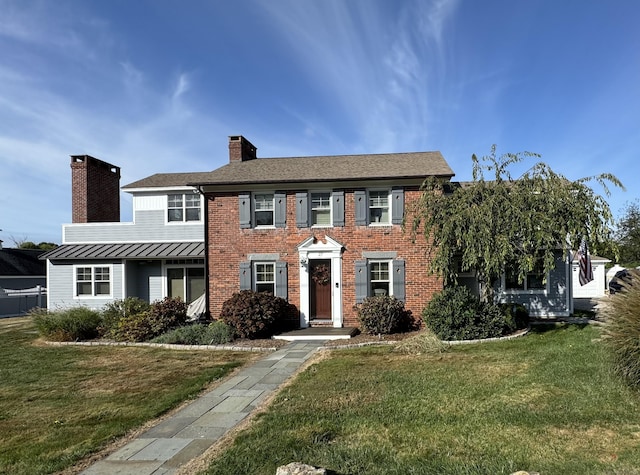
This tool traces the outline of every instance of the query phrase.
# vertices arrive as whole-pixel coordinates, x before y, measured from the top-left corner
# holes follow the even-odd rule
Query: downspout
[[[209,254],[208,246],[209,238],[209,231],[208,227],[209,219],[209,201],[205,193],[199,184],[197,187],[198,192],[204,197],[204,245],[205,255],[204,253],[205,261],[205,293],[206,311],[205,315],[207,315],[211,318],[209,301],[210,303],[210,289]]]

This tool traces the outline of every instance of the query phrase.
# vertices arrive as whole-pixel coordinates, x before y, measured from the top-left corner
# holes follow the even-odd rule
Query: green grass
[[[595,327],[564,326],[546,330],[536,329],[529,336],[511,341],[455,347],[443,354],[416,356],[400,354],[387,347],[335,351],[326,359],[311,366],[278,396],[270,408],[249,428],[239,434],[234,443],[213,461],[206,474],[274,474],[277,466],[297,461],[324,467],[338,474],[509,474],[518,470],[538,471],[542,474],[639,474],[640,460],[640,397],[612,375]]]
[[[52,473],[69,467],[148,421],[161,415],[185,400],[193,397],[211,382],[224,376],[254,356],[246,353],[218,352],[192,352],[130,347],[80,347],[76,346],[54,347],[38,342],[36,329],[30,319],[0,319],[0,473],[23,474],[39,474]]]

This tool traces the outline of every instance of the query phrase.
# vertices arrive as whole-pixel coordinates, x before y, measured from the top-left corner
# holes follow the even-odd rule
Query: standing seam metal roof
[[[166,242],[164,243],[118,243],[96,244],[64,244],[41,256],[40,259],[61,260],[82,259],[137,258],[141,259],[150,258],[173,258],[204,257],[205,249],[203,242]]]

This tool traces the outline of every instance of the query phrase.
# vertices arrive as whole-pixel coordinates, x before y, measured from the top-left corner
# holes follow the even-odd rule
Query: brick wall
[[[265,253],[279,253],[280,259],[288,262],[288,301],[298,307],[300,302],[299,283],[299,259],[297,247],[301,242],[313,235],[320,239],[327,235],[344,245],[345,249],[342,256],[342,279],[343,321],[345,326],[357,326],[356,314],[353,309],[355,302],[355,261],[362,259],[363,251],[396,251],[398,259],[405,259],[406,295],[405,305],[417,318],[433,294],[443,288],[440,278],[429,273],[429,262],[427,245],[421,235],[414,244],[399,225],[387,226],[354,226],[355,209],[353,189],[345,189],[345,227],[335,227],[323,229],[311,228],[296,228],[295,191],[287,191],[287,223],[285,228],[267,229],[240,229],[239,218],[238,195],[233,193],[209,195],[208,244],[210,278],[209,283],[210,311],[214,319],[219,313],[223,302],[239,289],[239,262],[248,260],[248,254]],[[405,190],[405,208],[419,197],[419,190]]]
[[[120,222],[120,203],[119,192],[120,168],[87,155],[77,155],[71,157],[72,182],[72,223],[108,222]]]

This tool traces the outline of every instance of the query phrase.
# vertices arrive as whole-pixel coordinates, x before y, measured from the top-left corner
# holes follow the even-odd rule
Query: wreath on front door
[[[331,278],[329,265],[324,264],[319,264],[312,269],[311,276],[312,280],[317,283],[321,285],[325,285],[329,283]]]

